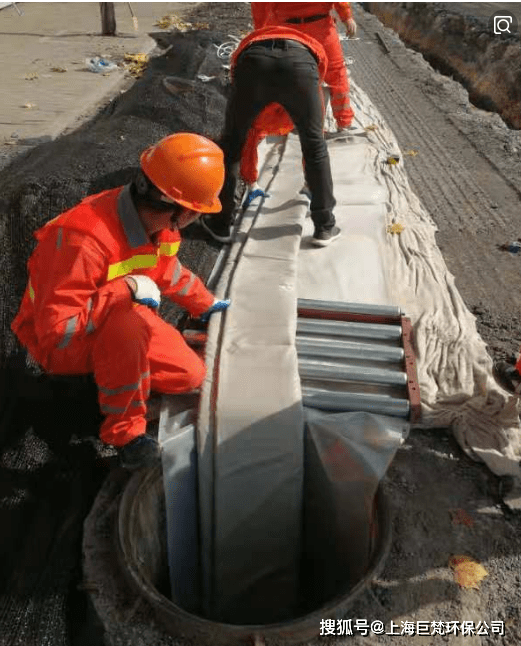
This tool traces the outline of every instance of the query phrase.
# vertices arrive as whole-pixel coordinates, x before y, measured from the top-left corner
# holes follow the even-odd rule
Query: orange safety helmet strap
[[[140,159],[142,170],[155,187],[172,200],[192,210],[205,213],[216,213],[221,211],[222,207],[218,197],[224,182],[224,160],[223,151],[212,141],[202,136],[191,133],[177,133],[166,137],[144,151]]]

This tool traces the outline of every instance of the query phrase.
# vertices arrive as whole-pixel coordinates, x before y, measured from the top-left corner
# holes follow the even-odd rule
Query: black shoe
[[[147,434],[143,434],[133,440],[119,449],[119,460],[122,467],[129,470],[136,470],[142,468],[154,466],[159,463],[161,454],[160,446],[156,439]]]
[[[516,395],[521,396],[521,375],[516,368],[506,361],[499,361],[494,363],[493,372],[495,378],[498,384],[511,393]]]
[[[223,243],[228,243],[232,241],[232,238],[230,232],[230,226],[221,224],[220,222],[211,216],[201,216],[200,221],[201,225],[210,236],[217,241]]]
[[[331,228],[317,228],[311,240],[312,244],[319,247],[324,247],[328,245],[333,241],[340,237],[341,231],[339,227],[334,226]]]

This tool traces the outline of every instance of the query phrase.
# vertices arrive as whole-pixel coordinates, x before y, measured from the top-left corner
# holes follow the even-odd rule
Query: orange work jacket
[[[251,184],[257,180],[258,173],[257,166],[257,147],[261,140],[268,135],[286,135],[294,128],[294,124],[285,109],[277,103],[271,103],[256,117],[249,132],[242,152],[240,173],[243,180]],[[327,70],[327,56],[322,46],[319,42],[305,34],[286,26],[268,26],[252,32],[241,41],[231,60],[231,72],[232,76],[238,58],[244,49],[255,42],[268,39],[289,39],[296,40],[307,46],[313,53],[317,59],[320,82],[322,82]],[[256,4],[272,4],[270,3],[252,3]]]
[[[123,278],[132,274],[146,275],[156,282],[163,295],[186,309],[194,316],[199,316],[212,305],[214,298],[197,276],[182,266],[177,257],[181,239],[179,232],[166,229],[160,232],[155,243],[150,240],[140,220],[130,195],[130,186],[125,186],[103,192],[86,198],[76,206],[50,221],[34,234],[38,244],[28,262],[29,281],[18,313],[11,326],[20,341],[41,365],[45,365],[45,357],[56,347],[64,347],[74,335],[89,335],[104,322],[114,302],[130,298],[129,288]]]
[[[265,26],[284,23],[289,18],[304,18],[317,15],[324,15],[329,14],[334,9],[343,23],[352,18],[352,13],[350,3],[345,2],[329,3],[307,2],[251,2],[251,8],[254,25],[254,29],[258,29]]]

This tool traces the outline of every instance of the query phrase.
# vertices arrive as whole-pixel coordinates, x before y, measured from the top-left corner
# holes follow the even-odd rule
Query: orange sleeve
[[[131,297],[129,289],[122,277],[105,284],[107,268],[106,255],[94,240],[73,232],[66,232],[61,229],[57,229],[45,237],[37,247],[38,262],[33,264],[29,260],[30,290],[33,312],[34,327],[38,344],[46,348],[57,347],[65,347],[73,336],[87,334],[97,328],[104,320],[114,303]]]
[[[261,132],[256,128],[254,123],[249,131],[241,153],[240,174],[241,178],[248,184],[252,184],[256,182],[258,178],[258,155],[257,148],[263,137]]]
[[[276,3],[268,2],[251,2],[251,8],[254,30],[273,24],[273,5]]]
[[[160,279],[155,280],[162,294],[188,311],[191,315],[196,317],[207,311],[211,306],[215,299],[214,295],[208,290],[200,279],[192,272],[183,266],[177,257],[173,257],[166,272]]]
[[[352,18],[351,4],[347,2],[339,2],[337,3],[333,3],[333,7],[335,11],[336,11],[342,22],[346,22],[348,20]]]

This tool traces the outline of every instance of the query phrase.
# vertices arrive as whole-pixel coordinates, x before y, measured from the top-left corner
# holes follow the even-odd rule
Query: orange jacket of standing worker
[[[255,30],[268,26],[287,26],[311,37],[322,45],[326,53],[328,61],[324,80],[330,89],[332,111],[339,127],[350,127],[354,115],[349,100],[349,81],[342,50],[334,21],[330,14],[333,8],[344,23],[352,17],[350,3],[278,2],[251,2],[251,9]],[[294,127],[288,114],[280,107],[269,106],[258,118],[251,129],[243,151],[241,162],[241,176],[248,183],[253,184],[258,178],[257,145],[265,136],[277,134],[285,135],[290,132]],[[303,19],[320,16],[318,20],[298,24],[285,22],[289,19]]]
[[[242,152],[240,173],[243,180],[250,184],[256,182],[258,175],[258,164],[257,147],[261,140],[268,135],[286,135],[295,127],[288,114],[282,106],[276,103],[271,103],[257,117],[249,131],[247,139]],[[243,39],[234,53],[231,62],[231,71],[232,75],[238,57],[246,47],[259,40],[274,39],[289,39],[296,40],[307,46],[313,53],[317,59],[320,82],[324,80],[327,69],[327,58],[323,47],[314,39],[288,26],[268,26],[256,30]],[[252,3],[252,7],[256,4],[269,5],[273,3]]]
[[[105,352],[110,361],[105,361],[104,374],[96,375],[101,411],[106,414],[130,410],[139,423],[133,424],[129,414],[116,424],[100,429],[101,440],[120,447],[144,432],[146,403],[151,383],[163,386],[161,392],[183,391],[200,386],[190,382],[195,369],[197,381],[204,379],[204,365],[190,355],[179,332],[162,320],[155,311],[132,302],[124,277],[131,274],[148,276],[157,284],[163,295],[182,306],[195,316],[199,316],[212,306],[214,297],[194,274],[182,266],[177,257],[181,239],[178,230],[163,229],[154,243],[150,240],[142,226],[132,202],[130,186],[105,191],[86,198],[78,205],[49,222],[35,233],[38,244],[28,263],[29,279],[20,309],[12,324],[12,329],[37,362],[50,374],[78,374],[94,372],[91,355],[85,348],[91,347],[98,328],[102,328],[110,312],[109,327],[120,328],[105,330],[103,340],[109,347],[97,346],[98,358]],[[165,368],[156,368],[156,375],[148,373],[135,374],[135,366],[126,365],[131,358],[111,355],[118,343],[117,339],[131,323],[133,307],[140,308],[147,340],[152,334],[156,354],[165,361]],[[179,363],[184,361],[187,367],[167,376],[166,358],[174,351],[179,353]],[[126,401],[132,388],[135,392],[130,403]],[[121,387],[113,389],[114,376]],[[123,313],[114,318],[115,311]]]

